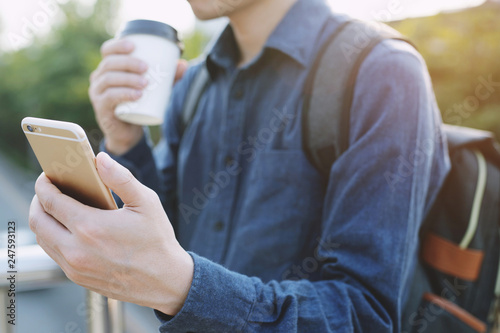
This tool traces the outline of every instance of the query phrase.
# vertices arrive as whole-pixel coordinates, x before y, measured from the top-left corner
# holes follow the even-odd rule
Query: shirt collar
[[[272,33],[265,44],[264,49],[274,49],[288,56],[306,68],[315,50],[315,46],[327,21],[332,15],[330,7],[326,4],[324,0],[298,0],[291,8]],[[239,50],[235,40],[232,28],[229,24],[222,33],[207,57],[207,62],[210,73],[213,77],[215,71],[214,64],[227,69],[234,67],[239,57]]]
[[[207,66],[211,75],[213,76],[215,72],[215,65],[225,68],[229,68],[234,67],[240,54],[238,46],[235,39],[233,31],[229,23],[219,37],[217,41],[210,52],[207,57]]]
[[[287,55],[292,58],[306,68],[310,61],[311,57],[316,50],[315,46],[328,19],[332,16],[332,12],[329,6],[322,0],[298,0],[285,16],[270,36],[265,44],[265,48],[275,49]]]

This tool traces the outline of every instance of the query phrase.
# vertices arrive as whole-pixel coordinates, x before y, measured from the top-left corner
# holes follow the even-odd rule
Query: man
[[[58,262],[72,281],[106,296],[154,308],[161,323],[161,332],[354,332],[400,332],[401,310],[415,265],[419,225],[449,168],[439,128],[440,120],[425,63],[412,47],[400,41],[384,41],[373,50],[361,67],[352,107],[349,148],[333,165],[327,183],[306,158],[301,145],[301,111],[303,86],[319,48],[346,18],[332,14],[323,0],[190,0],[194,12],[201,20],[226,15],[231,21],[206,59],[211,82],[202,98],[193,121],[181,136],[181,114],[186,92],[200,65],[192,65],[176,85],[163,127],[164,145],[156,153],[156,164],[141,127],[122,123],[112,113],[118,103],[139,98],[147,83],[143,78],[147,66],[128,55],[134,46],[124,41],[111,40],[102,46],[103,60],[91,77],[90,95],[99,124],[105,135],[105,149],[136,176],[102,152],[97,158],[97,167],[102,180],[121,198],[125,207],[116,211],[102,211],[84,206],[59,192],[43,174],[38,180],[31,210],[31,226],[41,246]],[[152,188],[161,196],[163,206]]]

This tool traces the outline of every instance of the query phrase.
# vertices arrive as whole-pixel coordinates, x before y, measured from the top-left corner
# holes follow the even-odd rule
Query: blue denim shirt
[[[269,38],[260,54],[251,63],[237,69],[239,51],[229,25],[206,59],[212,81],[199,104],[193,122],[180,137],[181,112],[187,90],[199,66],[194,64],[175,87],[163,128],[163,141],[154,153],[144,139],[126,155],[115,158],[127,167],[145,184],[159,193],[182,246],[192,254],[195,263],[193,282],[183,308],[174,318],[157,312],[163,332],[399,332],[401,311],[417,257],[419,226],[449,169],[446,149],[439,126],[441,122],[425,63],[412,47],[400,41],[384,41],[370,54],[360,70],[351,113],[350,147],[331,168],[329,179],[325,180],[308,161],[302,149],[301,127],[302,95],[304,83],[319,48],[346,17],[333,15],[323,0],[298,0]]]

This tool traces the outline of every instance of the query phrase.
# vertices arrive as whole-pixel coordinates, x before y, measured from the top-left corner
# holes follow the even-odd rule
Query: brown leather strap
[[[432,267],[444,273],[452,275],[465,280],[474,281],[478,278],[484,256],[484,252],[479,250],[467,249],[462,249],[457,245],[448,240],[436,235],[432,233],[428,233],[423,243],[423,248],[422,257],[425,262]]]
[[[480,333],[486,333],[487,328],[486,324],[471,314],[466,311],[455,304],[434,294],[428,293],[423,294],[423,298],[429,302],[434,304],[442,308],[446,311],[454,316],[469,326],[476,331]]]

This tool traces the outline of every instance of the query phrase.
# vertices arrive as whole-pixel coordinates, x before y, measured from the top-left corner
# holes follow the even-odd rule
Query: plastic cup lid
[[[179,40],[177,30],[167,24],[161,22],[149,20],[144,20],[135,20],[127,22],[123,31],[120,32],[120,37],[135,34],[148,34],[158,36],[164,38],[173,42],[182,50],[183,49],[182,44]]]

